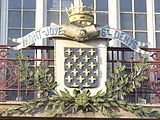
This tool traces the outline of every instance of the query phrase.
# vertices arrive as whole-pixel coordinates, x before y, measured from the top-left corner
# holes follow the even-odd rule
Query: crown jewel
[[[82,1],[80,0],[74,0],[74,5],[72,2],[71,7],[72,8],[66,9],[67,15],[68,13],[69,23],[71,23],[78,26],[82,27],[92,25],[94,23],[94,19],[93,10],[91,7],[88,7],[84,6]]]

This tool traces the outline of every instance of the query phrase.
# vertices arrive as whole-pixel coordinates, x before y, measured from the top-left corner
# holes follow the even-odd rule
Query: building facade
[[[124,31],[126,33],[138,41],[147,43],[151,44],[147,47],[154,48],[160,48],[160,8],[159,3],[160,5],[160,0],[83,0],[84,5],[92,7],[94,11],[94,23],[101,25],[108,25],[112,28]],[[75,0],[0,0],[0,45],[17,45],[17,43],[12,42],[11,39],[16,38],[22,37],[34,30],[47,26],[56,24],[59,25],[64,24],[68,22],[68,17],[66,12],[66,8],[69,8],[71,4]],[[28,50],[30,51],[22,50],[24,55],[29,56],[30,54],[30,58],[42,58],[42,52],[40,51]],[[53,41],[48,39],[44,39],[46,40],[36,42],[35,45],[38,46],[53,46]],[[126,47],[126,46],[117,41],[111,40],[108,46],[115,47]],[[11,50],[6,50],[12,54],[8,55],[8,59],[12,57],[14,58],[17,51]],[[126,51],[123,61],[125,58],[129,59],[134,54],[127,53]],[[114,67],[114,63],[108,63],[108,66]],[[123,54],[116,53],[117,60],[119,60],[118,56]],[[48,56],[53,56],[53,51]],[[155,74],[159,77],[159,73]],[[53,67],[53,61],[52,63],[52,69]]]
[[[95,17],[94,22],[97,24],[104,25],[108,24],[112,28],[118,29],[124,31],[137,40],[143,42],[149,42],[151,48],[160,47],[160,43],[158,42],[160,39],[160,21],[159,23],[160,15],[160,5],[159,7],[160,1],[158,0],[83,0],[85,5],[93,7],[94,11],[95,11],[94,15]],[[0,31],[1,45],[13,45],[16,43],[11,42],[10,38],[16,38],[21,37],[34,30],[43,27],[48,26],[52,24],[62,24],[67,23],[68,19],[65,10],[67,8],[69,8],[73,0],[0,0],[1,11],[0,18],[1,16],[0,23]],[[110,43],[110,46],[121,46],[119,42],[114,41]],[[40,43],[35,43],[38,45],[45,45],[49,44],[47,40]]]
[[[125,32],[133,38],[143,43],[149,43],[148,48],[160,48],[160,5],[160,0],[82,0],[85,6],[89,6],[93,8],[94,12],[94,23],[103,26],[107,25],[111,28]],[[70,8],[71,4],[75,0],[0,0],[0,49],[4,49],[2,45],[17,45],[17,43],[10,41],[15,38],[20,38],[37,29],[52,25],[60,25],[68,23],[68,16],[66,12],[66,8]],[[12,65],[10,61],[16,61],[15,55],[18,51],[10,49],[6,50],[8,51],[0,50],[0,89],[0,104],[3,104],[3,102],[8,105],[12,101],[16,102],[18,99],[18,104],[23,101],[37,99],[39,96],[38,89],[29,89],[25,82],[26,81],[20,81],[16,76],[15,63],[13,67]],[[145,83],[140,89],[136,89],[133,93],[126,95],[123,99],[133,103],[156,104],[159,108],[160,98],[159,88],[160,80],[159,64],[160,54],[156,53],[151,56],[153,61],[155,60],[157,64],[153,64],[153,67],[147,77],[151,80]],[[35,70],[41,61],[45,61],[47,66],[52,72],[56,69],[54,60],[59,62],[62,57],[57,59],[53,59],[53,55],[58,56],[60,52],[55,52],[56,48],[60,48],[60,45],[65,43],[63,42],[53,48],[54,41],[47,38],[43,40],[36,41],[34,45],[22,50],[25,60],[30,60],[31,62],[30,68]],[[104,68],[102,71],[114,72],[114,68],[118,61],[124,62],[127,67],[128,73],[133,71],[134,62],[139,60],[138,58],[140,55],[132,51],[127,49],[125,45],[118,42],[120,41],[110,40],[109,47],[104,49],[107,51],[101,50],[104,56],[103,62],[106,61],[102,68]],[[61,76],[63,67],[58,70],[61,71],[57,75]],[[7,58],[6,52],[10,53]],[[108,77],[105,73],[104,79]],[[134,61],[130,60],[132,56]],[[10,75],[15,76],[10,78]],[[10,69],[10,66],[14,68]],[[66,79],[72,79],[71,77]],[[76,45],[79,47],[79,44]],[[108,45],[107,43],[105,47]],[[160,53],[160,49],[156,49],[159,50]],[[11,78],[15,80],[9,79]],[[111,47],[118,47],[114,48]]]

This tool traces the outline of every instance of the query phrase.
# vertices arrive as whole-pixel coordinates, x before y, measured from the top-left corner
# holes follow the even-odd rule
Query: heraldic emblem
[[[98,48],[64,48],[64,54],[65,58],[64,63],[64,71],[65,69],[64,81],[66,86],[72,88],[81,88],[79,89],[88,88],[94,88],[98,86],[99,71],[98,70],[99,67],[98,62],[99,64],[98,55]]]

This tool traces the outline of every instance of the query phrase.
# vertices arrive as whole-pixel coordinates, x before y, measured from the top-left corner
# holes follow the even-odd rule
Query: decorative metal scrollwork
[[[0,101],[5,101],[5,99],[7,96],[5,91],[0,91]]]
[[[16,72],[16,68],[15,64],[11,61],[6,60],[4,59],[3,61],[3,58],[7,56],[8,55],[10,54],[5,50],[0,50],[0,57],[2,57],[2,58],[0,61],[0,90],[4,90],[10,87],[15,84],[18,79],[18,76]]]
[[[160,53],[154,53],[149,57],[151,57],[155,60],[160,60]]]

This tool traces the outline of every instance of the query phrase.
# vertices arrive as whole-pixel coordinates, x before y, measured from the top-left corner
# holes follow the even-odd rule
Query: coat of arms
[[[88,88],[94,88],[98,86],[98,76],[99,78],[98,72],[99,74],[98,67],[99,67],[98,62],[99,64],[98,55],[98,48],[65,48],[64,51],[65,60],[64,65],[65,73],[64,80],[65,84],[67,87],[76,88],[81,88],[79,89]]]

